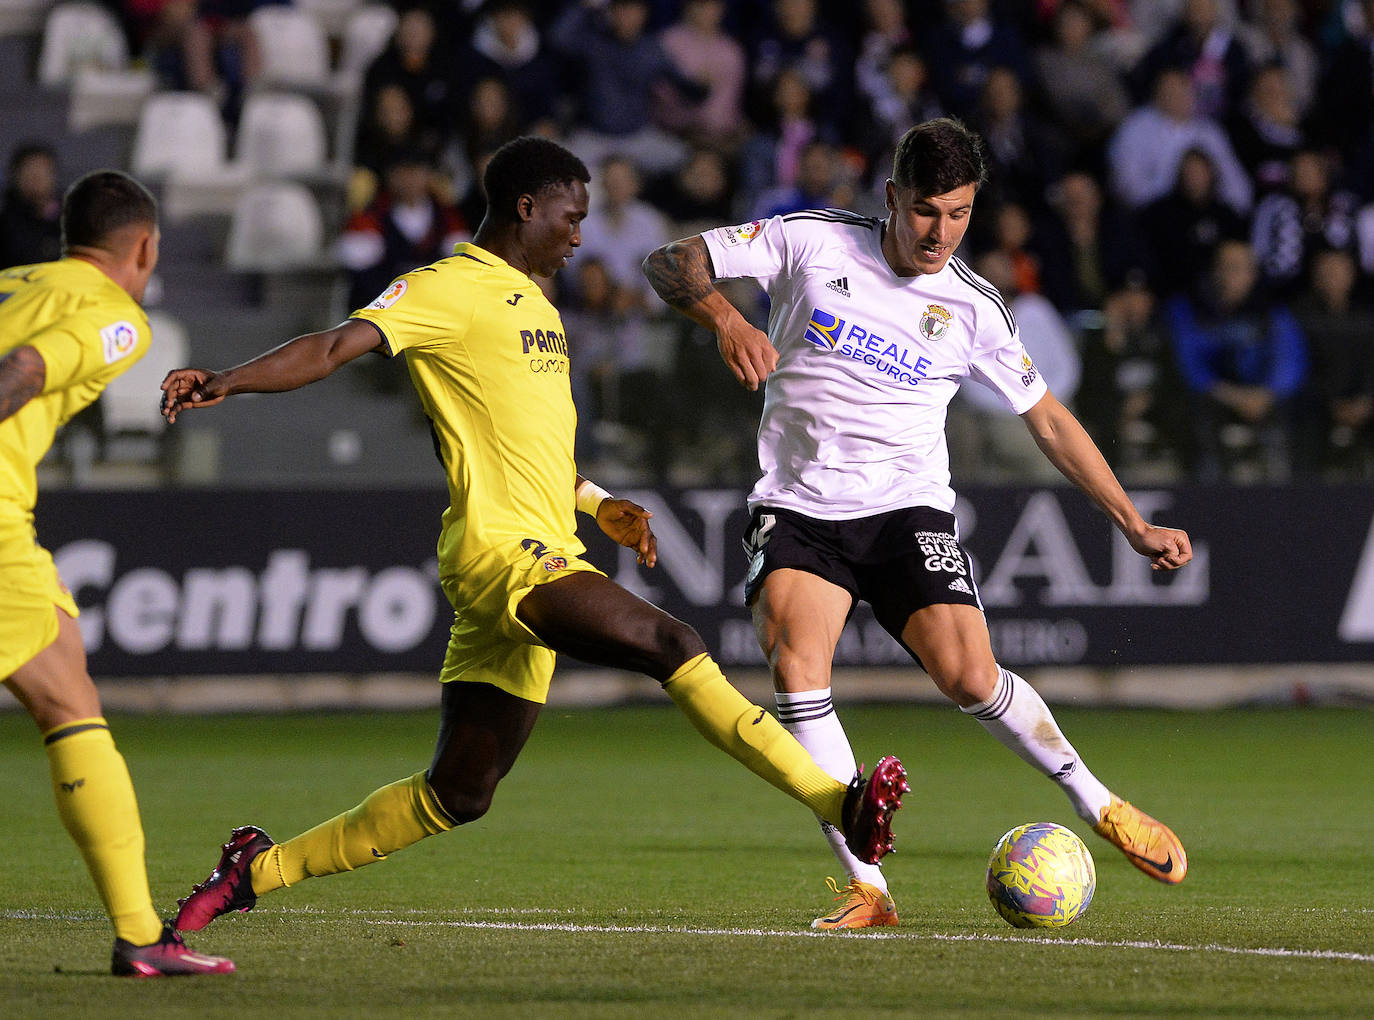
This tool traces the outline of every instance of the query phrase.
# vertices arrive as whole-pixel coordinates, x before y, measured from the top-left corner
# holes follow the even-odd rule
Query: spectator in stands
[[[472,153],[495,152],[500,146],[522,134],[522,122],[512,104],[512,98],[503,78],[494,75],[477,79],[466,92],[462,120],[458,125],[451,145],[446,149],[442,162],[451,172],[454,190],[461,195],[471,186]]]
[[[1310,280],[1314,253],[1324,248],[1353,250],[1356,244],[1356,221],[1359,205],[1358,197],[1348,190],[1332,187],[1329,159],[1325,153],[1304,148],[1291,159],[1290,184],[1262,198],[1256,207],[1252,221],[1251,240],[1258,263],[1261,280],[1267,289],[1289,300],[1307,288]]]
[[[422,131],[416,123],[415,112],[408,93],[399,83],[392,83],[379,87],[359,123],[354,149],[354,171],[349,186],[349,208],[356,211],[366,206],[376,194],[386,168],[398,154],[418,151],[434,162],[439,158],[432,133]]]
[[[901,0],[863,0],[864,24],[859,42],[859,50],[855,65],[855,84],[859,100],[872,106],[877,105],[891,90],[889,71],[893,56],[900,51],[913,52],[916,42],[907,20],[907,15]]]
[[[1295,402],[1307,377],[1308,355],[1300,325],[1286,306],[1272,302],[1260,287],[1255,258],[1247,242],[1231,240],[1218,245],[1211,272],[1192,295],[1177,295],[1168,302],[1165,313],[1175,353],[1190,397],[1190,414],[1197,452],[1196,477],[1202,482],[1267,480],[1275,483],[1289,478],[1293,467]]]
[[[337,241],[335,250],[350,276],[350,308],[361,308],[379,295],[396,276],[448,256],[456,243],[470,239],[471,233],[456,207],[434,196],[436,169],[426,154],[414,151],[395,154],[386,168],[383,188],[366,208],[350,218]]]
[[[129,41],[131,54],[149,65],[163,86],[170,89],[203,91],[212,94],[222,91],[215,60],[215,43],[208,20],[202,17],[197,0],[120,0],[119,10]]]
[[[1021,80],[1012,68],[997,66],[989,68],[972,126],[983,136],[989,162],[990,178],[981,196],[985,202],[1010,201],[1035,209],[1042,208],[1049,182],[1059,178],[1065,170],[1065,144],[1059,131],[1051,124],[1026,108]]]
[[[945,0],[946,19],[929,30],[929,43],[923,42],[923,48],[931,62],[932,76],[945,109],[954,116],[970,120],[976,112],[991,70],[996,67],[1009,67],[1021,82],[1030,81],[1029,58],[1019,33],[1006,22],[994,20],[990,14],[988,0]]]
[[[579,252],[577,279],[561,309],[570,350],[575,398],[587,398],[578,404],[580,413],[592,423],[581,439],[584,457],[600,461],[599,473],[629,481],[642,476],[646,465],[666,465],[665,384],[646,320],[646,303],[641,293],[618,283],[611,268],[598,256]]]
[[[1064,314],[1101,309],[1110,294],[1134,278],[1143,278],[1146,262],[1133,221],[1105,196],[1097,179],[1087,172],[1074,171],[1053,184],[1048,195],[1049,213],[1039,220],[1031,243],[1040,260],[1045,293]]]
[[[1137,96],[1143,98],[1161,70],[1165,68],[1183,68],[1192,82],[1197,112],[1204,116],[1222,120],[1238,107],[1248,87],[1249,63],[1246,52],[1234,30],[1230,13],[1222,10],[1218,0],[1185,0],[1182,11],[1161,37],[1146,53],[1132,73],[1131,79],[1137,90]]]
[[[1259,68],[1254,75],[1245,101],[1229,122],[1228,131],[1235,152],[1261,195],[1284,185],[1289,179],[1290,160],[1305,141],[1298,109],[1293,94],[1288,73],[1282,66],[1274,64]]]
[[[772,189],[761,195],[755,215],[761,219],[809,209],[841,208],[852,209],[856,198],[855,181],[858,175],[854,168],[844,160],[841,151],[835,146],[822,140],[813,140],[805,145],[802,151],[795,183],[789,187]]]
[[[687,161],[673,176],[661,179],[648,195],[649,202],[671,220],[670,233],[674,236],[685,236],[730,220],[733,215],[733,185],[730,166],[719,150],[707,147],[695,147]]]
[[[1318,95],[1322,98],[1311,109],[1311,128],[1315,141],[1339,151],[1346,166],[1367,182],[1374,167],[1374,0],[1360,0],[1358,30],[1342,40],[1330,57],[1321,78]],[[1374,198],[1374,187],[1366,184],[1363,197]]]
[[[647,173],[671,172],[685,160],[688,150],[685,143],[652,122],[653,98],[660,85],[677,88],[688,101],[700,102],[707,91],[682,73],[669,58],[656,34],[648,32],[649,7],[646,0],[609,0],[602,10],[591,0],[569,4],[546,36],[575,67],[578,92],[577,128],[569,135],[568,146],[589,164],[601,163],[612,152],[628,156]]]
[[[1237,34],[1245,48],[1251,68],[1277,66],[1286,70],[1294,104],[1301,117],[1311,109],[1316,92],[1319,63],[1316,49],[1302,31],[1301,23],[1302,13],[1298,0],[1254,0],[1250,5],[1250,19],[1237,25]]]
[[[1164,298],[1189,290],[1210,273],[1217,245],[1227,240],[1238,240],[1246,237],[1246,221],[1242,215],[1221,199],[1218,190],[1216,168],[1207,152],[1194,148],[1185,153],[1180,163],[1174,188],[1170,193],[1148,204],[1139,215],[1140,235],[1144,239],[1149,256],[1152,287]]]
[[[961,387],[950,408],[947,435],[951,448],[950,463],[977,465],[979,482],[1031,481],[1042,484],[1059,484],[1063,477],[1045,457],[1039,456],[1023,422],[1007,412],[1001,397],[987,387],[971,381]],[[1021,338],[1039,373],[1059,400],[1071,407],[1080,382],[1082,366],[1074,338],[1063,317],[1043,295],[1021,291],[1017,280],[1022,273],[1004,251],[997,250],[980,255],[974,262],[975,271],[1000,291],[1010,308]]]
[[[1072,145],[1073,160],[1098,159],[1111,133],[1132,107],[1121,75],[1106,55],[1092,45],[1095,28],[1092,16],[1082,0],[1065,0],[1052,16],[1053,40],[1035,50],[1033,57],[1037,84],[1056,123],[1062,127]]]
[[[989,248],[1003,257],[1005,264],[998,262],[989,263],[1008,288],[995,284],[1009,300],[1013,295],[1040,294],[1043,289],[1040,259],[1030,246],[1033,230],[1031,216],[1025,207],[1014,201],[1007,201],[993,207],[991,211],[992,229]]]
[[[491,0],[482,6],[471,40],[473,59],[469,76],[472,81],[493,76],[503,81],[512,98],[512,104],[523,124],[532,133],[541,133],[541,126],[555,122],[559,117],[562,61],[560,55],[545,44],[533,20],[529,4],[520,0]]]
[[[1177,68],[1165,68],[1156,76],[1152,102],[1131,112],[1113,135],[1108,147],[1108,165],[1113,193],[1133,212],[1168,193],[1175,186],[1183,153],[1195,149],[1207,154],[1216,170],[1220,197],[1241,214],[1251,207],[1253,188],[1222,127],[1214,120],[1195,111],[1193,87],[1187,72]]]
[[[944,116],[944,111],[929,81],[928,64],[914,44],[894,48],[889,55],[881,81],[869,83],[873,91],[865,94],[861,109],[857,137],[871,169],[873,191],[880,202],[897,142],[911,125]]]
[[[793,187],[797,181],[802,151],[812,140],[835,141],[834,133],[827,129],[814,115],[812,92],[798,69],[788,68],[779,72],[773,81],[770,93],[771,104],[759,130],[744,145],[740,154],[740,193],[737,198],[740,217],[752,216],[759,207],[763,194],[772,189]]]
[[[1308,391],[1310,405],[1303,416],[1305,463],[1311,469],[1340,479],[1374,481],[1374,308],[1356,292],[1357,268],[1353,255],[1347,250],[1325,249],[1315,253],[1309,290],[1294,302],[1294,312],[1307,339],[1311,363]]]
[[[651,292],[639,266],[649,252],[670,240],[667,222],[662,213],[641,199],[642,182],[639,170],[634,161],[624,156],[616,155],[605,159],[596,178],[598,192],[590,203],[590,212],[581,224],[582,244],[573,268],[583,259],[597,259],[604,264],[614,283],[646,305]]]
[[[10,155],[3,197],[0,201],[0,269],[56,260],[61,253],[60,211],[61,199],[57,185],[57,163],[55,151],[46,143],[28,142],[17,146]]]
[[[235,123],[245,94],[259,77],[261,70],[261,56],[257,37],[249,19],[255,9],[286,2],[286,0],[197,0],[199,24],[208,31],[210,58],[207,62],[200,54],[187,62],[188,84],[219,96],[225,120],[231,125]],[[187,40],[195,43],[198,35]]]
[[[1083,372],[1075,409],[1114,467],[1128,477],[1158,479],[1162,473],[1177,478],[1184,462],[1191,462],[1191,439],[1182,387],[1170,340],[1157,316],[1155,295],[1137,275],[1104,298],[1100,323],[1081,332]]]
[[[853,56],[847,44],[847,34],[821,19],[818,0],[772,0],[772,24],[762,33],[750,58],[754,77],[756,119],[760,110],[760,98],[764,111],[774,83],[782,72],[790,70],[801,75],[812,97],[814,116],[825,126],[827,134],[838,132],[848,118],[852,100]]]
[[[744,115],[745,88],[748,78],[744,46],[722,28],[726,7],[725,0],[685,0],[680,19],[661,32],[660,40],[664,51],[679,70],[705,90],[705,97],[696,103],[685,100],[674,88],[660,89],[656,99],[657,120],[666,128],[699,144],[707,144],[733,150],[741,143],[749,128]]]
[[[455,115],[457,99],[454,88],[454,69],[450,60],[448,42],[440,37],[440,27],[431,8],[415,4],[401,11],[391,42],[366,70],[362,91],[363,110],[375,109],[378,94],[388,86],[398,86],[404,90],[413,112],[412,144],[431,154],[439,153],[445,144]]]

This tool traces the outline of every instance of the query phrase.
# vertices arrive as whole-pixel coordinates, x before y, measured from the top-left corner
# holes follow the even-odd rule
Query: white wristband
[[[606,499],[613,498],[610,493],[585,477],[578,485],[575,491],[576,509],[595,518],[602,502]]]

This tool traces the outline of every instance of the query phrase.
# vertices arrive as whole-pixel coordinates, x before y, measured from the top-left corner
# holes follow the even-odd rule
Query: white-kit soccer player
[[[1088,770],[1032,686],[996,662],[968,556],[958,540],[944,428],[947,405],[967,376],[989,387],[1022,419],[1047,458],[1098,505],[1156,570],[1177,570],[1193,556],[1187,534],[1145,522],[1080,423],[1048,390],[1023,346],[1012,314],[996,290],[953,255],[967,229],[986,167],[980,138],[955,119],[941,118],[910,128],[897,147],[883,220],[837,210],[812,210],[713,230],[663,246],[645,260],[644,271],[664,302],[715,333],[725,363],[749,390],[768,380],[758,445],[762,475],[749,497],[747,601],[774,680],[779,717],[822,767],[838,778],[854,773],[853,754],[831,702],[831,665],[838,638],[858,599],[871,603],[877,619],[926,670],[939,689],[1006,746],[1062,787],[1079,815],[1146,873],[1165,883],[1179,883],[1188,869],[1183,847],[1170,829],[1117,797]],[[896,924],[896,910],[880,868],[857,862],[831,827],[823,826],[850,879],[842,889],[829,879],[839,905],[812,925],[824,929]],[[714,279],[756,278],[772,300],[767,335],[750,325],[714,286]]]

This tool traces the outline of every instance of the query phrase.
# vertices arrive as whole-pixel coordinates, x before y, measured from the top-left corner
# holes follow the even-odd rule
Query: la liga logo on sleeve
[[[389,308],[399,300],[405,293],[407,289],[407,282],[403,279],[398,279],[391,284],[382,294],[366,307],[369,309],[378,310]]]
[[[723,229],[725,242],[732,246],[742,243],[747,243],[753,240],[763,229],[763,221],[756,220],[748,223]]]
[[[130,354],[137,346],[139,334],[137,328],[130,322],[121,320],[102,328],[99,332],[102,344],[104,358],[107,364],[112,364]]]

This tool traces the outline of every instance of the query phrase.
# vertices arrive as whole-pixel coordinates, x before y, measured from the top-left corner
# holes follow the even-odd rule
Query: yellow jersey
[[[20,515],[31,521],[37,494],[36,467],[51,446],[57,429],[98,398],[108,382],[124,372],[147,352],[151,338],[147,315],[128,293],[94,265],[81,259],[67,258],[56,261],[12,268],[0,272],[0,356],[25,344],[36,349],[46,365],[43,391],[0,424],[0,517]]]
[[[568,351],[561,317],[533,280],[495,255],[471,243],[461,243],[452,256],[398,277],[373,303],[352,314],[378,328],[391,355],[404,353],[408,370],[431,424],[447,478],[452,503],[444,514],[438,552],[441,576],[450,576],[495,544],[531,539],[575,557],[585,549],[576,538],[574,439],[577,419],[571,392]]]

